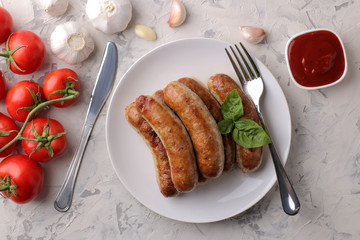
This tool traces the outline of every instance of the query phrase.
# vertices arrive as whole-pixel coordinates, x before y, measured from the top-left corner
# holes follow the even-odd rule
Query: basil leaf
[[[219,122],[218,123],[218,127],[221,134],[227,134],[231,132],[234,127],[234,122],[232,120],[228,119],[227,120],[223,120]]]
[[[267,144],[271,143],[271,139],[265,130],[255,122],[251,120],[247,119],[243,119],[235,122],[235,127],[232,135],[236,143],[246,148],[254,148],[263,146]]]
[[[221,108],[222,114],[224,119],[227,120],[231,120],[235,121],[239,119],[240,117],[244,115],[244,112],[241,98],[238,93],[236,89],[234,89],[226,96],[225,101],[222,103]]]

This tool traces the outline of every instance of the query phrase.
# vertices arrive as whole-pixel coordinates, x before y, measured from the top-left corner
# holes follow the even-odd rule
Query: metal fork
[[[236,60],[237,64],[236,64],[228,50],[225,47],[225,50],[238,77],[244,91],[249,97],[252,101],[257,111],[259,117],[264,129],[268,132],[261,112],[260,105],[260,101],[264,88],[263,80],[261,75],[255,63],[241,42],[240,44],[247,58],[247,61],[236,44],[235,45],[237,55],[234,48],[230,46],[230,48]],[[276,173],[279,186],[282,204],[284,211],[289,215],[296,215],[300,208],[300,203],[291,183],[287,175],[281,162],[275,147],[272,142],[271,144],[270,142],[269,147],[275,168]],[[238,54],[241,58],[241,61],[238,56]],[[241,69],[239,71],[238,65]]]

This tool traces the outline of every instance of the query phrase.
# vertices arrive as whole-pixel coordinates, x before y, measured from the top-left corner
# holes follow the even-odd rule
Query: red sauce
[[[332,32],[325,30],[321,30],[317,31],[309,32],[294,38],[290,43],[288,49],[288,58],[291,71],[294,78],[300,85],[307,87],[314,87],[327,85],[336,81],[343,75],[345,68],[345,58],[342,46],[337,36]]]

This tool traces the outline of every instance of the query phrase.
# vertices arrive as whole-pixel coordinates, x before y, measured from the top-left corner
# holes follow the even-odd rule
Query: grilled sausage
[[[223,120],[220,104],[217,101],[210,93],[207,88],[197,81],[191,78],[182,78],[178,80],[178,81],[186,86],[190,89],[197,94],[204,103],[214,118],[217,123]],[[223,134],[222,137],[224,148],[225,159],[223,172],[227,172],[232,170],[234,165],[235,159],[235,143],[233,139],[231,134]]]
[[[222,139],[216,123],[214,119],[201,99],[192,91],[182,83],[175,81],[168,84],[164,90],[165,103],[170,106],[179,117],[189,132],[195,150],[198,166],[201,174],[207,178],[216,178],[222,173],[224,166],[224,149]]]
[[[248,96],[244,93],[240,87],[233,79],[228,76],[224,74],[214,74],[208,81],[208,87],[211,93],[220,103],[223,103],[227,95],[234,89],[236,89],[241,97],[244,110],[244,115],[242,118],[246,119],[250,119],[260,124],[260,120],[259,119],[255,108]],[[243,172],[248,172],[255,171],[261,165],[262,159],[263,147],[254,148],[248,149],[243,147],[239,145],[236,145],[236,159],[239,166]]]
[[[164,96],[164,92],[163,90],[159,90],[155,92],[152,96],[158,101],[162,102],[162,103],[166,104],[165,101]],[[198,178],[199,176],[198,183],[201,184],[206,183],[208,179],[201,175],[198,168]]]
[[[136,106],[143,116],[154,130],[161,140],[167,153],[169,160],[172,180],[175,187],[179,192],[187,192],[193,190],[196,186],[198,181],[198,177],[196,165],[196,161],[190,138],[184,126],[176,115],[166,105],[152,97],[141,95],[136,100]]]
[[[156,176],[157,182],[161,193],[166,197],[176,196],[178,193],[172,181],[171,176],[171,172],[168,157],[165,149],[159,137],[158,136],[146,120],[142,116],[138,110],[135,101],[125,108],[127,121],[130,123],[143,138],[151,150],[152,152],[155,166]]]
[[[164,93],[163,90],[159,90],[157,91],[152,95],[154,99],[162,103],[166,104],[165,101],[164,97]]]

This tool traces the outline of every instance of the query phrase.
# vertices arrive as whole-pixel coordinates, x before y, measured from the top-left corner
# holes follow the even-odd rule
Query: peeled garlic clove
[[[175,27],[179,26],[185,21],[186,17],[186,10],[184,4],[179,0],[173,0],[171,4],[170,11],[170,17],[168,21],[166,22],[168,23],[170,27]]]
[[[97,29],[105,33],[110,34],[116,33],[125,30],[129,23],[132,17],[132,6],[129,0],[88,0],[86,7],[86,13],[93,26]]]
[[[55,17],[64,14],[67,10],[69,4],[69,0],[41,0],[42,6],[46,13],[47,13]]]
[[[52,33],[50,39],[50,46],[53,53],[59,58],[69,64],[74,65],[79,63],[85,60],[90,54],[94,49],[94,41],[91,36],[87,30],[76,23],[71,21],[57,26]]]
[[[154,30],[151,28],[145,25],[136,25],[134,30],[135,30],[136,35],[146,40],[153,41],[157,39],[157,36]]]
[[[256,44],[262,41],[264,38],[266,34],[264,30],[264,29],[256,27],[248,26],[240,26],[239,28],[241,37],[246,41],[250,43]]]

